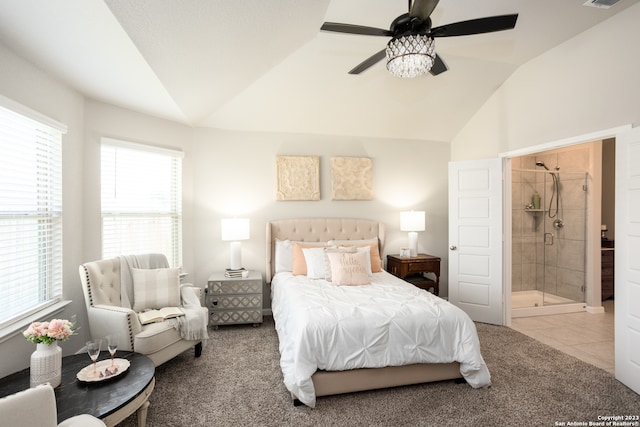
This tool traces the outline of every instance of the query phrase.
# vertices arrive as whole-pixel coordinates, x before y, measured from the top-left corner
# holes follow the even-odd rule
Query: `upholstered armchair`
[[[195,347],[195,356],[199,357],[202,350],[202,340],[207,338],[208,310],[201,305],[201,288],[186,284],[180,284],[179,270],[169,268],[166,257],[161,254],[144,254],[146,255],[125,256],[84,263],[79,269],[87,310],[91,336],[95,339],[100,339],[110,335],[116,335],[118,339],[118,349],[137,352],[150,357],[156,366],[161,364],[192,347]],[[150,309],[162,308],[162,306],[180,306],[187,315],[181,317],[143,325],[139,319],[138,313]]]
[[[0,399],[0,424],[4,427],[20,427],[27,426],[50,427],[105,427],[105,423],[99,419],[87,414],[78,415],[63,421],[57,425],[57,410],[55,396],[53,388],[47,383],[36,387],[24,390]]]

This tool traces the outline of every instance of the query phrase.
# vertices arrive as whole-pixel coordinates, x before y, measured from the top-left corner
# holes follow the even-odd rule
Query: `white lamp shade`
[[[249,239],[250,235],[250,227],[248,218],[235,218],[231,219],[221,219],[221,239],[224,241],[236,241],[245,240]]]
[[[400,231],[425,231],[425,211],[405,211],[400,213]]]

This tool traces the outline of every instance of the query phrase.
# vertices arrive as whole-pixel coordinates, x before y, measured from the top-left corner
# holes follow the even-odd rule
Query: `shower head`
[[[545,168],[547,170],[549,170],[547,166],[543,163],[545,162],[540,161],[536,161],[536,166],[541,166]]]

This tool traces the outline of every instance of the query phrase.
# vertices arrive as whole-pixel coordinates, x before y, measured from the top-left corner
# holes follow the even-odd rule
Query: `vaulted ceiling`
[[[434,26],[493,15],[520,13],[515,30],[487,34],[436,39],[436,49],[450,70],[436,77],[428,75],[406,80],[389,75],[383,61],[359,75],[348,75],[350,69],[384,47],[389,38],[319,32],[323,20],[387,28],[395,17],[407,11],[408,2],[403,0],[4,0],[0,2],[0,38],[5,45],[42,69],[90,98],[194,126],[269,132],[291,132],[450,141],[491,94],[521,65],[632,5],[639,0],[624,0],[609,9],[582,6],[585,0],[441,0],[431,17]]]

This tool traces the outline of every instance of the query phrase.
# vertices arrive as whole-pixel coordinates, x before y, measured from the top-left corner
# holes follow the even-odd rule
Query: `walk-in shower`
[[[541,161],[536,161],[531,169],[512,169],[512,197],[513,201],[512,210],[512,317],[519,317],[585,310],[585,300],[587,184],[587,173],[562,172],[560,167],[550,168]]]

